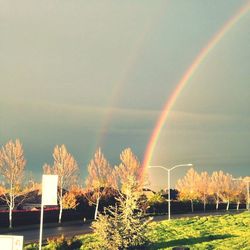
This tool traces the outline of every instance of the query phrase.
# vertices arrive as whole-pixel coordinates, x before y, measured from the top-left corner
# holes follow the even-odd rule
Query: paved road
[[[43,234],[43,240],[45,240],[49,237],[50,238],[62,235],[62,234],[67,237],[70,237],[87,233],[90,233],[91,231],[90,227],[91,221],[87,222],[79,221],[75,221],[71,222],[62,223],[59,227],[57,224],[48,224],[44,225]],[[25,243],[37,242],[39,238],[39,224],[34,226],[30,226],[15,228],[10,231],[7,229],[1,229],[0,234],[13,235],[23,235]],[[218,211],[220,212],[199,213],[177,214],[173,214],[170,218],[181,218],[199,216],[217,215],[221,215],[227,213],[231,213],[229,214],[242,212],[244,211]],[[160,221],[168,219],[167,214],[162,216],[156,216],[152,219],[155,221]]]

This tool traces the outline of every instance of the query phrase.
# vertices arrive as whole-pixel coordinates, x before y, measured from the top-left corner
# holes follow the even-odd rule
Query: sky
[[[129,146],[142,162],[150,138],[165,103],[169,99],[181,77],[207,43],[239,9],[250,2],[245,0],[197,0],[119,1],[115,0],[97,1],[68,0],[52,1],[14,1],[0,0],[0,145],[4,145],[8,140],[19,138],[23,144],[27,161],[27,171],[32,171],[37,179],[41,178],[43,163],[53,163],[52,154],[55,145],[65,144],[79,164],[82,178],[86,176],[87,165],[97,148],[101,147],[108,160],[113,164],[119,164],[119,153]],[[221,40],[209,53],[179,95],[159,136],[150,164],[168,167],[183,163],[193,163],[197,172],[222,170],[237,176],[249,175],[250,159],[249,155],[250,141],[250,77],[249,68],[250,64],[249,33],[250,15],[249,10],[225,35]],[[149,173],[151,184],[155,188],[165,188],[167,177],[165,171],[158,169],[151,169]],[[187,169],[176,169],[172,174],[173,183],[184,175]]]

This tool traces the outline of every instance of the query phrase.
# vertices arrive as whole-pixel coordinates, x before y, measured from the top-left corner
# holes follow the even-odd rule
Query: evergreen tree
[[[130,176],[127,180],[127,184],[123,191],[117,199],[117,205],[114,207],[110,207],[106,209],[104,214],[100,214],[95,222],[93,222],[92,227],[96,236],[98,240],[97,245],[94,245],[96,249],[118,250],[123,249],[138,249],[138,247],[146,245],[148,241],[147,236],[148,224],[151,219],[145,218],[145,217],[139,203],[139,199],[141,194],[140,190],[137,189],[138,185],[135,180],[134,176]]]

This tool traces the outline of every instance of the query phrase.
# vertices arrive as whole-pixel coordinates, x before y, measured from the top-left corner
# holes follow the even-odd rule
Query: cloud
[[[108,119],[104,116],[111,113],[113,115],[108,128],[105,128],[107,133],[119,133],[123,134],[136,133],[149,133],[159,113],[157,111],[134,109],[127,109],[112,107],[111,108],[105,107],[91,106],[72,104],[61,104],[41,101],[37,100],[38,101],[11,100],[6,101],[1,101],[1,132],[5,131],[14,130],[20,131],[26,128],[34,128],[42,130],[49,130],[51,131],[61,129],[87,129],[95,133],[102,130],[102,119]],[[18,124],[18,126],[14,126],[14,124]]]
[[[202,131],[200,132],[218,131],[223,128],[223,131],[229,131],[241,130],[243,129],[248,130],[250,123],[250,118],[242,114],[230,114],[222,113],[220,114],[216,113],[194,112],[188,112],[174,111],[170,113],[170,114],[166,122],[166,128],[170,130],[187,131],[191,131],[195,130],[197,132]]]

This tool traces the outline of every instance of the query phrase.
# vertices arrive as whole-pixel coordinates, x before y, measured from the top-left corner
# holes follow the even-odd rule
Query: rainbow
[[[178,83],[176,87],[170,97],[166,102],[163,108],[163,110],[158,119],[151,135],[145,151],[142,168],[143,172],[150,163],[154,150],[160,135],[162,129],[168,117],[170,112],[178,97],[181,92],[190,79],[195,73],[209,53],[221,40],[236,23],[249,11],[250,7],[250,2],[249,2],[237,11],[235,15],[228,20],[223,26],[212,38],[207,44],[200,52],[186,71]]]
[[[145,25],[144,27],[138,35],[138,36],[126,59],[125,64],[119,78],[114,85],[113,89],[112,89],[110,98],[108,106],[102,120],[96,142],[96,147],[103,147],[105,144],[106,136],[108,132],[111,120],[113,115],[117,110],[117,109],[113,107],[117,104],[123,92],[123,89],[129,79],[129,78],[134,71],[139,59],[145,48],[146,37],[149,35],[158,24],[159,19],[164,15],[168,3],[166,2],[161,8],[160,12],[155,14],[155,15],[151,22]]]
[[[135,42],[134,46],[128,56],[127,62],[126,62],[117,84],[115,84],[113,89],[111,93],[111,97],[109,101],[109,106],[106,110],[100,128],[99,134],[97,138],[97,146],[103,146],[105,143],[105,137],[107,134],[110,123],[113,114],[116,109],[112,107],[116,104],[121,97],[121,96],[123,88],[133,70],[134,67],[137,62],[137,57],[138,57],[140,53],[139,52],[144,46],[145,38],[146,36],[149,32],[149,26],[146,26],[142,31]]]

